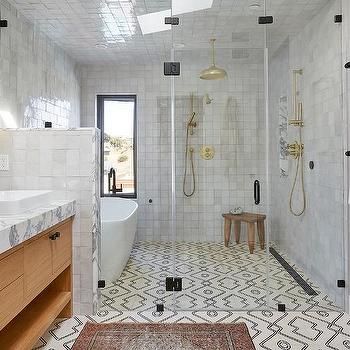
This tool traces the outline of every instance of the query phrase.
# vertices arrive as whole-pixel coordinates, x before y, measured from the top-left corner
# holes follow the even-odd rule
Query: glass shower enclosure
[[[322,311],[343,310],[346,306],[347,288],[343,288],[346,277],[347,185],[344,151],[347,147],[347,119],[344,112],[344,69],[342,24],[335,21],[335,15],[342,14],[342,1],[291,1],[270,0],[249,2],[242,0],[190,2],[185,7],[182,1],[162,1],[163,19],[175,23],[159,33],[149,34],[166,44],[155,59],[132,76],[123,76],[117,92],[131,79],[137,80],[135,91],[126,92],[137,96],[138,159],[137,163],[138,213],[137,233],[129,259],[120,277],[100,289],[100,312],[111,310],[122,312],[169,312],[237,310]]]
[[[266,221],[265,140],[265,96],[264,75],[265,25],[258,25],[258,17],[264,15],[264,6],[252,10],[242,7],[235,7],[229,2],[220,2],[205,10],[206,23],[201,23],[201,12],[193,13],[194,23],[187,20],[187,14],[176,15],[180,21],[180,25],[173,28],[174,61],[181,63],[181,76],[173,78],[175,161],[175,194],[174,245],[175,275],[182,278],[182,291],[174,293],[176,310],[242,310],[261,309],[267,306],[268,286],[267,279],[268,265]],[[189,34],[183,43],[184,32]]]

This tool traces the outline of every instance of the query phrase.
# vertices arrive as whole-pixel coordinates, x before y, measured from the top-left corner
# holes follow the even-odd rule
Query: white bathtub
[[[119,198],[111,198],[105,197],[101,199],[101,218],[102,222],[101,241],[101,278],[106,281],[116,281],[120,276],[125,267],[130,255],[135,237],[137,224],[137,214],[138,204],[131,200]]]

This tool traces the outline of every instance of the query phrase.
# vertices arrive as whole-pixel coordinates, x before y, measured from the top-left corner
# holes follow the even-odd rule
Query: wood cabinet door
[[[48,284],[52,276],[52,258],[50,234],[47,234],[35,240],[24,246],[24,292],[26,298],[30,297],[31,298],[37,296]]]
[[[0,260],[0,291],[6,287],[18,278],[23,275],[23,248],[21,248],[16,251],[12,253],[4,258]]]
[[[72,253],[72,225],[71,220],[63,225],[57,228],[52,234],[56,235],[56,239],[51,241],[52,252],[53,274],[60,273],[62,269],[66,268],[67,263],[71,263]]]
[[[6,287],[0,291],[0,330],[9,322],[13,319],[22,308],[23,302],[23,275],[16,279],[16,280]]]

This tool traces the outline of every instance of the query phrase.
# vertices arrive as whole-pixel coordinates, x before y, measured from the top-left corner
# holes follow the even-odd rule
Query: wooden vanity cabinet
[[[18,246],[0,255],[0,349],[30,350],[56,317],[70,317],[72,313],[72,218],[63,222],[22,243]]]
[[[27,299],[29,298],[35,297],[44,289],[45,289],[52,275],[52,260],[51,243],[47,233],[46,235],[34,240],[24,246],[24,294]]]

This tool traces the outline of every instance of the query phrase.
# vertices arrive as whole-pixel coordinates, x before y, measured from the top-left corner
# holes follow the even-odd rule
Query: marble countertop
[[[74,215],[76,211],[76,204],[75,200],[56,200],[45,206],[26,211],[19,215],[4,216],[0,216],[0,254],[14,247],[57,224]]]

